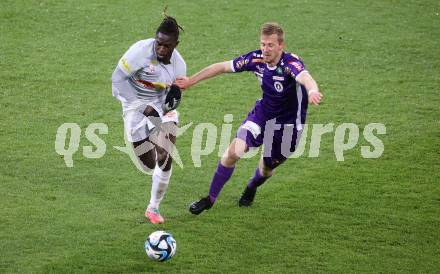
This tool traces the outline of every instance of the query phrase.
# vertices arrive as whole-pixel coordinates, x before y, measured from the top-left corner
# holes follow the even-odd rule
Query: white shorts
[[[136,110],[128,110],[123,112],[124,127],[125,133],[129,142],[136,142],[141,141],[145,139],[149,136],[150,132],[147,123],[149,122],[148,119],[142,112],[144,107]],[[178,118],[179,114],[176,110],[172,110],[164,115],[162,108],[162,101],[158,98],[145,103],[145,107],[152,106],[159,114],[162,123],[171,122],[178,124]]]

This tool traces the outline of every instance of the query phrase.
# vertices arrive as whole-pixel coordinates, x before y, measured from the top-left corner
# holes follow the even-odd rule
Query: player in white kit
[[[112,75],[112,94],[122,103],[124,126],[126,137],[133,145],[134,151],[144,169],[152,171],[152,179],[151,198],[144,215],[154,224],[164,222],[164,218],[159,214],[159,205],[167,189],[172,172],[172,160],[170,154],[175,143],[178,118],[178,112],[174,109],[179,105],[181,93],[179,88],[173,84],[178,76],[186,76],[186,65],[182,57],[176,49],[178,42],[180,27],[174,18],[166,15],[156,32],[155,38],[139,41],[132,45],[121,58]]]

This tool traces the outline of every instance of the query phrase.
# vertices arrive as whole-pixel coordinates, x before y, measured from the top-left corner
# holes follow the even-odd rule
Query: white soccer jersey
[[[165,64],[158,62],[155,50],[155,39],[148,39],[139,41],[131,46],[119,61],[118,66],[129,78],[128,82],[133,89],[123,90],[119,89],[114,96],[120,99],[124,110],[133,109],[146,102],[163,97],[167,86],[171,85],[175,81],[177,76],[186,76],[186,64],[182,57],[175,48],[170,59],[170,64]],[[133,98],[133,92],[138,100],[121,100],[127,98]]]

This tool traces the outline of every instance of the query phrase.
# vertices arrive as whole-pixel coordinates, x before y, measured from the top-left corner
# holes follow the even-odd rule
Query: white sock
[[[168,171],[163,171],[157,164],[153,172],[152,181],[151,195],[150,202],[147,208],[154,208],[159,209],[159,205],[164,196],[165,193],[168,186],[169,182],[172,172],[172,168]]]

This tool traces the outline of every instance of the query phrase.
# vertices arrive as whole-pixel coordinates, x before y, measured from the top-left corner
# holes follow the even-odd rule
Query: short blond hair
[[[274,22],[267,22],[262,25],[260,34],[270,36],[268,35],[276,34],[278,38],[278,42],[280,43],[284,41],[284,32],[282,28],[278,23]]]

